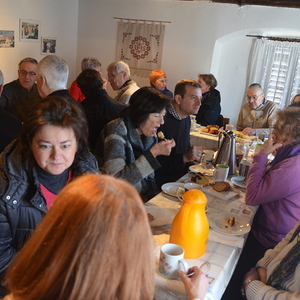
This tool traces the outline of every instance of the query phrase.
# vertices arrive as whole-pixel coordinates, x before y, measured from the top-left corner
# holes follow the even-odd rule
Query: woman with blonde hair
[[[5,281],[6,286],[10,293],[4,300],[31,300],[35,299],[52,300],[94,300],[99,299],[112,300],[116,299],[123,300],[152,300],[154,295],[154,263],[152,237],[144,205],[135,188],[126,182],[106,175],[86,175],[75,180],[64,188],[32,237],[19,253],[9,267]],[[194,298],[201,296],[207,291],[208,284],[205,276],[198,268],[194,267],[196,275],[191,278],[181,274],[185,285],[189,285],[188,295]]]

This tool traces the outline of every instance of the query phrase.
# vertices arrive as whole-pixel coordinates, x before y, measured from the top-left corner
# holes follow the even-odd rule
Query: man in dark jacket
[[[101,132],[107,123],[115,119],[119,118],[120,112],[128,106],[123,105],[111,98],[103,87],[103,85],[105,82],[98,71],[90,69],[86,69],[77,77],[76,81],[82,92],[86,98],[80,103],[83,107],[85,111],[87,117],[89,129],[89,142],[90,148],[93,152]]]
[[[33,58],[27,57],[20,61],[19,66],[18,75],[18,79],[4,85],[2,96],[0,98],[0,108],[4,109],[18,118],[23,122],[26,117],[33,107],[41,98],[38,93],[37,86],[35,83],[36,79],[37,66],[38,62]]]

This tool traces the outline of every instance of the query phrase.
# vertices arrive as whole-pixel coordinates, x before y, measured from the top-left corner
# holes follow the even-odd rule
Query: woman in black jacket
[[[198,81],[201,87],[202,92],[202,96],[201,105],[199,110],[196,116],[197,123],[203,126],[212,125],[218,125],[218,120],[221,110],[220,104],[221,100],[219,91],[214,88],[217,86],[217,81],[213,74],[198,74]]]
[[[86,173],[98,173],[98,167],[95,157],[88,151],[88,135],[87,122],[83,111],[78,107],[64,98],[55,96],[49,96],[39,102],[25,121],[20,136],[6,148],[0,157],[0,279],[2,279],[5,271],[12,259],[22,247],[49,209],[59,191],[73,178]],[[0,296],[6,294],[0,285]]]

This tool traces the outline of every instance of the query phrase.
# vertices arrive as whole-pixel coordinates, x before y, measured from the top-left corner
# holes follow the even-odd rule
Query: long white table
[[[199,128],[198,126],[195,130],[190,132],[190,140],[192,147],[193,145],[200,146],[205,146],[207,149],[216,150],[218,149],[218,135],[214,135],[201,132],[200,126]]]
[[[204,300],[219,300],[222,296],[231,277],[245,242],[247,235],[241,236],[236,236],[221,234],[210,229],[208,245],[206,253],[202,257],[195,259],[187,259],[188,263],[190,267],[195,265],[201,268],[201,270],[206,271],[208,276],[213,280],[206,296]],[[188,299],[183,285],[180,280],[171,280],[163,278],[158,271],[159,250],[162,245],[169,242],[169,231],[171,226],[171,222],[163,226],[152,228],[154,244],[154,251],[156,259],[155,290],[155,299],[160,300],[167,299],[171,300],[182,299]],[[208,200],[208,210],[207,214],[215,213],[228,212],[233,215],[242,217],[252,224],[253,218],[258,207],[247,206],[244,201],[244,191],[240,189],[240,194],[232,199],[225,201],[210,195],[206,195]],[[169,210],[174,213],[174,217],[182,204],[177,198],[162,192],[148,202],[145,206],[151,206],[158,207]],[[185,182],[191,179],[191,174],[188,174],[178,181]],[[207,271],[208,264],[210,266]]]

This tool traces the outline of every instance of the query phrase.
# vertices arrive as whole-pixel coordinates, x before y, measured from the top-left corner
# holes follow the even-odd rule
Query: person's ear
[[[177,94],[174,96],[174,99],[177,105],[180,105],[182,99],[181,95]]]

